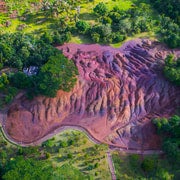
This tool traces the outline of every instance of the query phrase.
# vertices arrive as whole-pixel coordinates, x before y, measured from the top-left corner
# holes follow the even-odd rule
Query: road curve
[[[30,143],[28,143],[18,142],[11,138],[6,131],[5,127],[6,113],[2,114],[1,114],[0,118],[1,130],[4,137],[5,138],[11,143],[17,145],[24,147],[33,146],[34,146],[38,145],[47,140],[51,138],[55,135],[69,129],[72,129],[77,130],[83,132],[87,136],[89,140],[96,144],[100,144],[103,142],[101,142],[92,136],[90,132],[83,127],[82,126],[74,125],[64,125],[54,130],[50,133],[46,135],[40,139],[34,142]],[[163,151],[161,150],[142,150],[144,151],[137,149],[129,149],[122,147],[117,146],[108,144],[110,149],[113,150],[114,150],[127,153],[130,154],[142,154],[146,155],[151,154],[163,154]]]
[[[89,131],[88,131],[84,128],[80,126],[72,125],[64,125],[52,131],[52,132],[38,140],[34,142],[30,143],[28,143],[18,142],[11,138],[8,134],[5,129],[5,126],[3,122],[5,122],[4,119],[1,121],[2,125],[1,130],[3,134],[3,135],[7,140],[13,144],[18,145],[24,147],[33,146],[38,145],[47,140],[51,138],[55,135],[69,129],[72,129],[77,130],[83,132],[87,136],[89,140],[96,144],[100,144],[103,143],[93,137],[90,133]],[[161,154],[164,152],[161,150],[147,150],[141,151],[143,150],[129,149],[123,148],[115,146],[109,145],[109,148],[112,150],[114,150],[127,153],[130,154],[142,154],[146,155],[151,154]]]

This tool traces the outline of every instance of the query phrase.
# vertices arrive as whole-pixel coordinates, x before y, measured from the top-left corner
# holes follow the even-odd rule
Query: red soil
[[[68,93],[60,90],[55,98],[38,97],[31,101],[22,96],[18,98],[13,102],[8,111],[6,123],[6,129],[10,137],[17,141],[21,141],[25,143],[33,142],[41,138],[58,127],[65,125],[78,125],[88,130],[92,136],[101,141],[113,145],[133,149],[158,149],[160,146],[160,140],[156,134],[154,126],[150,123],[152,118],[172,115],[180,104],[178,97],[180,89],[171,85],[162,75],[163,60],[167,54],[172,52],[156,42],[152,42],[148,40],[139,40],[126,42],[121,48],[117,49],[108,46],[67,44],[59,47],[67,57],[73,60],[79,71],[78,82],[72,91]],[[173,53],[177,56],[180,56],[180,51],[174,49]]]

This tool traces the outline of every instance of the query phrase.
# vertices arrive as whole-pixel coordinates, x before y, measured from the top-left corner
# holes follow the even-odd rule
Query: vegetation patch
[[[171,163],[168,162],[166,158],[162,156],[152,155],[141,156],[139,155],[129,155],[121,153],[115,152],[114,152],[112,156],[115,168],[116,174],[117,179],[132,180],[145,179],[158,179],[169,180],[178,179],[179,176],[178,167],[174,168]]]
[[[38,179],[53,179],[77,179],[75,180],[83,179],[81,180],[90,179],[105,179],[110,180],[111,178],[106,157],[107,146],[103,145],[97,145],[88,140],[85,134],[81,132],[74,130],[68,130],[56,135],[51,139],[50,139],[45,142],[40,146],[28,147],[21,147],[10,144],[4,140],[1,134],[0,135],[0,174],[0,178],[4,180],[8,180],[31,179],[31,178]]]

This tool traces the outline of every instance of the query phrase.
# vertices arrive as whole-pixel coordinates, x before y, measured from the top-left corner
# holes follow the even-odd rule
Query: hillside
[[[139,149],[158,149],[160,144],[158,136],[155,135],[155,130],[150,122],[153,118],[173,115],[180,103],[177,97],[180,92],[178,88],[169,83],[162,75],[163,60],[168,54],[173,52],[162,46],[158,43],[140,39],[126,43],[120,49],[114,49],[108,46],[92,45],[84,45],[68,44],[56,48],[61,49],[65,56],[73,60],[79,71],[78,81],[72,91],[68,92],[59,91],[55,98],[51,98],[37,97],[32,100],[28,100],[25,96],[21,96],[12,103],[7,113],[7,118],[5,122],[6,132],[16,141],[20,141],[27,143],[35,141],[61,126],[66,125],[78,125],[88,130],[96,139],[109,144],[126,148]],[[179,56],[180,50],[174,50],[173,53]]]

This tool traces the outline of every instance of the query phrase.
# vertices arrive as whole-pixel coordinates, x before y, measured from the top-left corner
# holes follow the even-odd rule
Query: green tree
[[[165,77],[170,81],[176,85],[178,85],[179,87],[180,83],[180,58],[176,60],[175,59],[173,55],[168,55],[165,60],[164,72]]]
[[[97,4],[93,10],[96,14],[102,16],[107,15],[105,14],[109,11],[108,10],[106,6],[103,2],[101,2]]]
[[[55,97],[58,90],[60,89],[65,91],[69,91],[72,89],[76,82],[76,76],[78,73],[77,69],[73,62],[64,57],[62,54],[58,54],[60,55],[50,57],[47,63],[41,67],[39,74],[37,78],[37,87],[36,91],[40,94],[50,97]]]
[[[25,159],[24,157],[20,156],[19,156],[14,159],[9,161],[6,166],[4,170],[4,173],[2,177],[3,180],[13,180],[28,179],[32,179],[47,180],[51,178],[52,174],[52,166],[49,165],[51,164],[44,161],[39,161],[29,158]]]
[[[53,38],[52,34],[48,33],[49,32],[44,32],[42,36],[41,37],[41,38],[44,42],[48,44],[52,44],[53,42]]]
[[[19,89],[28,89],[32,87],[32,81],[31,77],[29,77],[25,74],[22,72],[18,72],[16,73],[11,75],[10,77],[10,81],[11,85]]]
[[[163,169],[159,169],[156,174],[156,178],[157,178],[161,180],[173,180],[174,179],[174,175],[169,173],[167,170]]]
[[[146,172],[148,172],[152,171],[155,167],[155,163],[153,159],[149,158],[145,158],[142,163],[141,165],[142,169]]]
[[[0,90],[4,90],[9,83],[8,77],[5,73],[1,73],[3,74],[0,76]]]
[[[180,144],[179,140],[180,136],[180,117],[176,115],[173,116],[168,119],[166,118],[159,118],[152,121],[156,126],[158,131],[160,132],[163,139],[163,144],[162,148],[166,154],[168,158],[169,161],[174,165],[179,164],[180,160],[180,148],[179,150]]]
[[[90,25],[85,21],[79,21],[77,22],[76,23],[76,27],[80,33],[81,33],[85,34],[90,27]]]

